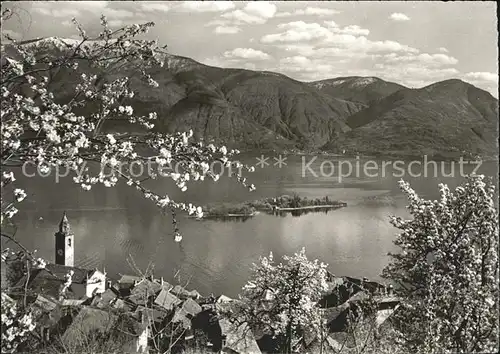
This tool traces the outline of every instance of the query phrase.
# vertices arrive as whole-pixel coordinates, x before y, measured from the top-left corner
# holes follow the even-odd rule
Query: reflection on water
[[[290,215],[294,217],[299,217],[307,214],[314,213],[322,213],[327,214],[339,208],[326,207],[320,208],[322,207],[318,207],[316,208],[306,209],[284,210],[276,210],[270,213],[272,215],[280,217],[285,217],[288,215]]]
[[[151,262],[155,265],[155,274],[171,281],[178,270],[182,281],[190,281],[190,285],[203,293],[225,293],[230,296],[235,296],[248,277],[251,264],[271,251],[277,259],[306,247],[308,255],[330,264],[330,270],[336,274],[376,279],[387,262],[387,253],[394,250],[393,241],[396,231],[388,222],[389,215],[407,216],[405,208],[406,202],[397,185],[398,177],[387,176],[379,178],[346,177],[339,182],[337,176],[327,177],[302,176],[301,159],[288,159],[288,165],[281,169],[259,169],[249,177],[258,189],[251,193],[233,181],[223,177],[219,183],[195,183],[183,194],[167,181],[152,181],[149,186],[157,191],[172,191],[170,196],[180,201],[189,200],[201,205],[217,202],[238,202],[295,193],[308,198],[328,197],[347,202],[347,207],[320,212],[296,211],[275,216],[264,213],[245,219],[231,217],[226,220],[207,220],[199,221],[186,217],[179,217],[178,222],[185,239],[179,244],[174,242],[171,221],[168,216],[162,216],[155,207],[132,190],[123,185],[113,188],[97,187],[90,192],[83,191],[66,179],[55,187],[50,180],[18,179],[33,196],[24,202],[23,209],[16,218],[19,227],[16,235],[28,248],[37,249],[39,255],[53,262],[54,256],[54,234],[63,211],[67,211],[75,237],[75,265],[89,268],[105,266],[109,275],[114,276],[120,273],[134,273],[126,259],[131,258],[144,270]],[[454,189],[463,179],[447,177],[443,178],[406,178],[420,195],[430,198],[438,197],[437,183],[444,182]],[[483,163],[480,173],[496,176],[496,165]]]

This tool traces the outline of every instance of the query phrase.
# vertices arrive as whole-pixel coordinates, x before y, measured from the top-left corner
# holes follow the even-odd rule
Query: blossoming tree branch
[[[90,37],[75,19],[73,19],[81,40],[57,39],[20,44],[5,34],[10,43],[2,46],[1,81],[1,141],[2,191],[2,222],[13,217],[19,211],[17,206],[26,196],[25,191],[15,187],[15,169],[28,162],[35,163],[43,174],[53,168],[67,168],[75,173],[74,181],[87,191],[98,182],[108,187],[115,186],[119,179],[125,180],[127,185],[135,189],[165,212],[172,211],[176,242],[182,238],[175,224],[175,211],[184,211],[199,218],[203,216],[203,208],[187,203],[177,202],[165,194],[158,193],[145,187],[142,180],[131,175],[130,170],[121,166],[154,161],[160,168],[176,165],[176,170],[167,174],[182,191],[186,191],[188,182],[209,178],[215,181],[220,177],[208,168],[212,162],[218,161],[227,167],[232,166],[238,168],[237,180],[250,189],[254,189],[253,185],[248,186],[240,171],[253,169],[230,160],[239,151],[215,146],[202,141],[194,142],[192,131],[167,134],[154,129],[158,117],[154,111],[144,115],[136,114],[133,106],[129,104],[134,96],[134,89],[144,83],[154,90],[158,85],[149,71],[163,67],[166,54],[165,47],[160,47],[157,42],[138,38],[155,24],[151,22],[112,30],[108,25],[106,18],[101,16],[102,31],[95,37]],[[136,126],[141,126],[144,132],[112,134],[104,131],[103,124],[124,119]],[[158,172],[151,171],[148,178],[157,178]],[[11,196],[6,195],[6,186],[11,187]],[[9,14],[7,9],[2,16],[4,20]],[[101,167],[92,169],[92,164]]]
[[[208,142],[193,141],[193,131],[168,134],[155,130],[156,113],[137,114],[133,106],[133,97],[139,88],[153,90],[159,86],[151,75],[152,71],[162,69],[166,55],[165,47],[160,47],[157,42],[138,38],[154,26],[153,22],[114,29],[109,28],[106,18],[102,15],[100,34],[89,36],[79,23],[73,19],[79,35],[79,40],[53,38],[45,40],[18,42],[6,33],[2,33],[1,56],[1,178],[1,213],[2,237],[16,244],[20,251],[14,252],[2,248],[2,262],[20,261],[28,275],[31,268],[45,268],[46,262],[17,241],[14,233],[3,232],[4,226],[11,225],[21,203],[29,194],[16,185],[16,176],[22,166],[28,163],[36,166],[41,173],[46,173],[53,169],[64,168],[74,173],[73,181],[86,190],[99,183],[109,187],[115,186],[120,179],[157,205],[163,213],[171,212],[175,241],[180,242],[182,238],[176,223],[176,210],[200,217],[204,216],[202,208],[189,203],[177,202],[166,194],[151,190],[144,185],[145,179],[135,178],[129,169],[122,167],[155,162],[158,168],[176,166],[175,171],[160,175],[172,179],[178,188],[185,191],[189,182],[207,179],[218,180],[219,176],[208,167],[217,161],[226,167],[235,167],[239,171],[235,178],[244,186],[253,191],[254,185],[247,185],[241,170],[252,171],[252,167],[244,166],[232,160],[238,150],[229,150],[224,146],[217,147]],[[30,314],[18,304],[9,302],[2,291],[2,352],[12,352],[25,338],[25,334],[34,328]],[[141,129],[139,134],[131,132],[116,134],[106,132],[104,124],[125,120]],[[1,15],[2,24],[13,16],[13,12],[3,8]],[[151,179],[157,178],[159,173],[148,171]]]

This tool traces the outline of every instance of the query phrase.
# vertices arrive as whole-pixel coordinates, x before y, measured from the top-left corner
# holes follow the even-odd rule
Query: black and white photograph
[[[1,196],[1,353],[80,354],[146,353],[151,354],[410,354],[499,353],[499,162],[498,9],[495,1],[2,1],[0,18]]]

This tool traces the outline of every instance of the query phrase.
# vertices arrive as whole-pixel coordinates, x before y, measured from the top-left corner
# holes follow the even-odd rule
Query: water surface
[[[195,220],[179,216],[179,225],[184,236],[181,244],[173,242],[171,221],[135,191],[124,185],[112,189],[97,185],[89,192],[83,191],[68,178],[55,186],[52,178],[18,178],[30,195],[23,203],[24,209],[14,218],[18,225],[16,237],[29,248],[38,250],[38,255],[54,261],[54,234],[63,211],[66,210],[75,236],[75,266],[104,268],[113,277],[120,273],[134,274],[130,259],[143,271],[150,263],[155,265],[155,274],[173,282],[173,275],[178,272],[181,282],[190,282],[190,286],[205,294],[214,293],[235,296],[248,277],[250,264],[272,251],[276,259],[285,254],[291,254],[305,247],[310,258],[317,258],[329,264],[330,270],[336,274],[379,279],[379,274],[388,261],[387,253],[396,250],[392,243],[398,231],[389,224],[389,215],[406,216],[406,201],[396,185],[401,176],[391,176],[391,169],[387,169],[385,176],[370,177],[356,174],[339,180],[338,175],[320,177],[320,163],[326,159],[336,161],[333,157],[321,157],[310,166],[319,175],[303,174],[304,164],[301,157],[288,157],[286,166],[280,168],[271,166],[259,168],[249,177],[258,189],[251,193],[231,179],[224,177],[218,182],[192,184],[186,193],[182,193],[165,180],[153,181],[148,185],[179,200],[185,199],[201,204],[225,201],[240,201],[295,193],[312,198],[326,196],[347,202],[348,207],[326,212],[309,213],[301,216],[286,215],[282,217],[261,214],[244,221]],[[420,195],[432,198],[438,197],[437,183],[446,182],[452,189],[463,180],[456,165],[456,177],[443,177],[440,170],[436,178],[432,172],[427,178],[405,176]],[[497,166],[492,163],[484,163],[478,172],[496,177]],[[247,157],[245,162],[256,163],[255,157]],[[451,166],[448,162],[444,172],[449,173]],[[465,171],[471,172],[474,166],[466,166]],[[324,164],[324,173],[329,174],[328,166]],[[419,171],[418,165],[412,171]]]

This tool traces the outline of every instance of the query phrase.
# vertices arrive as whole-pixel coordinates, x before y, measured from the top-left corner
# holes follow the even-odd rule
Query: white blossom
[[[2,174],[2,181],[3,183],[7,183],[14,182],[16,180],[12,171],[8,172],[4,171]]]
[[[241,303],[235,312],[243,319],[247,318],[256,326],[262,330],[274,336],[281,335],[288,336],[287,327],[291,327],[292,342],[297,340],[305,329],[315,331],[318,336],[321,323],[321,312],[317,304],[322,295],[328,290],[326,265],[315,261],[308,260],[305,254],[305,249],[290,257],[286,255],[283,259],[283,263],[275,264],[272,253],[267,257],[261,258],[259,263],[253,265],[253,271],[251,279],[244,286],[240,297]],[[281,348],[284,352],[286,348]]]
[[[14,191],[14,195],[17,202],[19,202],[23,201],[26,197],[27,196],[24,190],[17,188]]]
[[[399,217],[391,217],[391,223],[401,231],[395,243],[401,249],[384,271],[384,275],[393,282],[406,285],[395,289],[402,300],[399,310],[395,314],[395,318],[401,325],[397,339],[405,344],[407,352],[456,352],[458,347],[463,352],[490,352],[498,343],[489,333],[498,332],[498,324],[495,313],[498,309],[498,217],[495,205],[494,187],[492,183],[485,183],[484,176],[472,175],[453,192],[444,184],[439,184],[440,200],[429,201],[419,197],[408,183],[401,181],[399,185],[409,200],[408,209],[412,217],[409,221]],[[491,303],[497,310],[492,310]]]
[[[133,108],[130,106],[126,106],[125,109],[125,113],[128,115],[132,115],[133,113]]]
[[[23,161],[36,164],[41,174],[49,175],[55,167],[65,166],[79,175],[72,180],[85,190],[90,190],[97,182],[109,188],[115,186],[122,177],[134,191],[139,191],[164,211],[168,208],[187,211],[182,204],[161,196],[143,185],[143,178],[133,178],[129,170],[120,168],[135,163],[143,166],[152,159],[163,166],[175,162],[180,168],[165,176],[172,178],[182,191],[186,191],[189,183],[205,179],[212,162],[222,160],[229,164],[234,151],[228,152],[226,147],[205,147],[203,143],[189,140],[194,136],[193,130],[170,134],[152,131],[159,116],[154,112],[137,113],[137,109],[127,104],[134,95],[133,87],[138,87],[121,67],[131,66],[138,75],[133,77],[151,86],[148,90],[154,91],[159,85],[149,72],[154,72],[164,61],[167,54],[156,42],[137,39],[139,35],[146,33],[153,23],[133,25],[114,31],[104,28],[94,39],[75,20],[82,42],[52,39],[48,42],[43,39],[27,44],[13,42],[1,47],[5,64],[2,68],[1,107],[1,150],[7,153],[2,158],[2,168],[10,162]],[[146,129],[145,134],[109,132],[104,124],[112,119],[125,119]],[[96,161],[115,170],[120,167],[119,173],[108,177],[87,167],[87,163]],[[61,70],[69,70],[72,78],[64,87],[64,92],[56,89],[53,80]],[[14,184],[8,193],[16,190],[14,174],[9,171],[2,171],[2,194],[8,184]],[[18,210],[14,206],[2,203],[1,219],[2,224],[16,214]],[[26,192],[15,193],[15,202],[26,199]],[[29,90],[14,90],[10,88],[25,84]],[[46,51],[47,42],[59,50]],[[25,136],[36,136],[38,139],[20,139]],[[197,210],[190,209],[197,215],[203,215]],[[156,172],[151,172],[151,178],[156,178]],[[101,19],[101,24],[107,24],[106,20]],[[77,64],[85,61],[85,66]]]
[[[112,145],[116,144],[116,140],[112,134],[107,134],[107,136],[106,136],[110,144]]]

